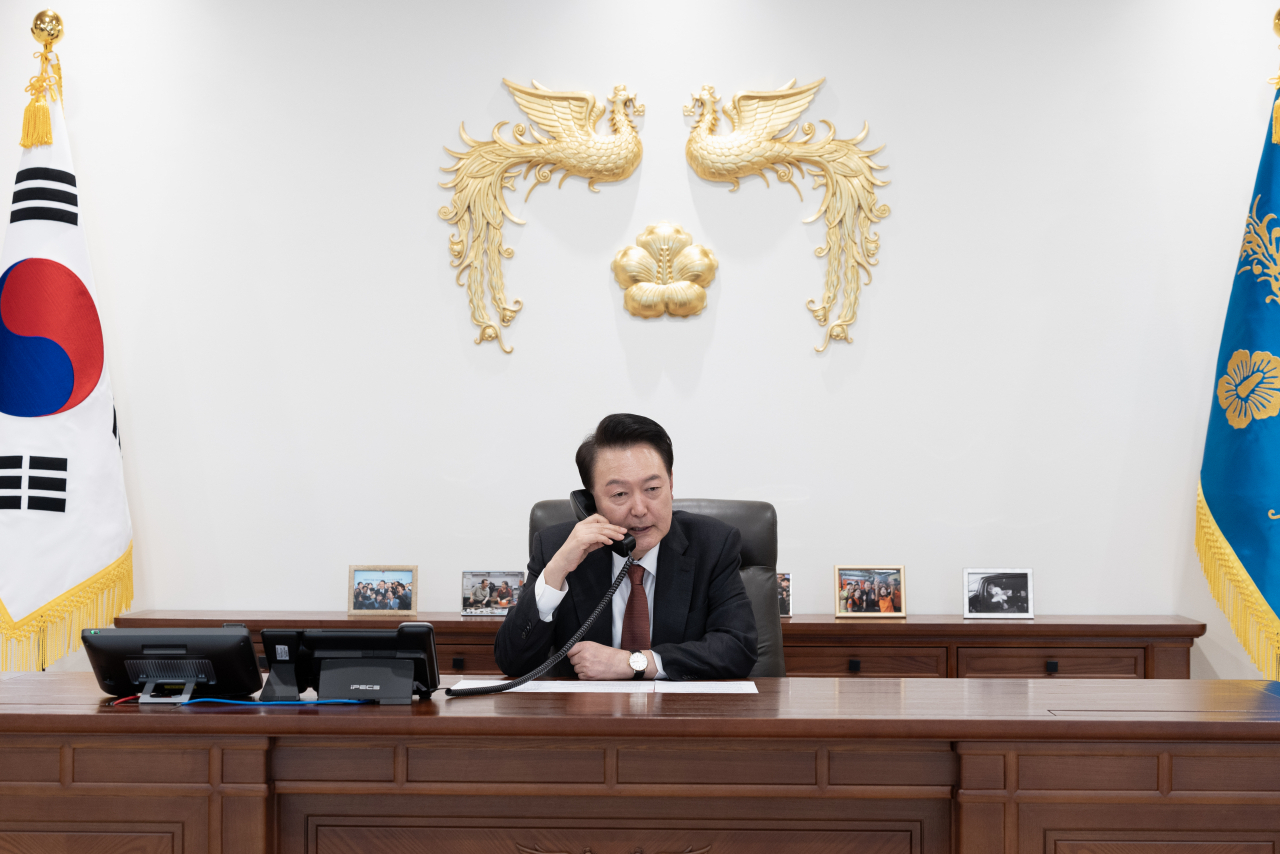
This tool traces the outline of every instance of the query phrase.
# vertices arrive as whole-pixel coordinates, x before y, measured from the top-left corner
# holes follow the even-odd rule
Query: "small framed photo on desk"
[[[418,588],[417,565],[351,565],[349,569],[348,600],[348,616],[408,618],[416,617],[418,602],[416,595]]]
[[[906,616],[904,566],[835,566],[836,618],[890,618]]]
[[[792,573],[776,573],[777,581],[777,585],[779,612],[779,617],[792,617]]]
[[[964,572],[964,605],[963,618],[968,619],[1033,619],[1032,593],[1032,571],[1028,569],[988,569],[966,568]]]
[[[525,571],[480,572],[470,571],[462,571],[462,616],[502,616],[518,602],[524,588]]]

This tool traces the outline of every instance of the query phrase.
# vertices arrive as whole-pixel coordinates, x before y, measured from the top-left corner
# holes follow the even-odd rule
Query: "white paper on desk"
[[[655,683],[649,682],[628,680],[626,681],[532,681],[510,690],[511,693],[522,692],[551,693],[653,693]],[[458,689],[504,684],[505,680],[471,680],[465,679],[451,687]]]
[[[729,682],[709,681],[674,682],[666,681],[656,681],[654,685],[657,693],[680,693],[719,694],[757,694],[758,690],[754,682],[746,681],[733,681]]]

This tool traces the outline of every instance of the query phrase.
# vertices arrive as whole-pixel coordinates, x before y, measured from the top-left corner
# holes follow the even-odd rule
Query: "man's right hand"
[[[627,535],[626,528],[611,524],[605,517],[597,513],[592,515],[581,521],[576,525],[565,542],[548,563],[543,572],[542,577],[547,586],[555,590],[561,590],[566,576],[577,568],[587,555],[600,548],[621,540]]]

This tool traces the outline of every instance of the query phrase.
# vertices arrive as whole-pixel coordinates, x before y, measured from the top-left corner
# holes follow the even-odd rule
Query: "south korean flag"
[[[8,223],[0,253],[0,670],[38,669],[78,647],[80,629],[110,624],[132,599],[131,523],[123,482],[122,453],[87,247],[79,219],[79,193],[56,79],[50,78],[45,93],[49,113],[44,133],[53,139],[21,150]]]

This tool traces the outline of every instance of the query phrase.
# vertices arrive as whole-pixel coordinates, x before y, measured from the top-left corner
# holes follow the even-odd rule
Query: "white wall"
[[[962,566],[1034,566],[1038,613],[1181,613],[1210,623],[1194,654],[1195,676],[1257,677],[1209,595],[1192,546],[1194,498],[1221,326],[1265,125],[1277,57],[1267,2],[712,3],[151,3],[60,0],[69,119],[123,436],[135,536],[137,608],[341,608],[348,563],[419,563],[431,610],[454,607],[460,569],[523,566],[529,504],[574,488],[573,448],[604,413],[629,409],[658,418],[676,441],[676,495],[772,500],[780,514],[780,568],[794,572],[798,612],[829,612],[833,563],[906,563],[910,611],[957,613]],[[829,119],[848,138],[867,120],[891,183],[879,265],[850,345],[815,354],[820,331],[803,306],[822,286],[821,225],[802,226],[820,196],[749,180],[737,194],[695,178],[684,161],[689,93],[710,82],[723,94],[828,78],[805,119]],[[528,225],[507,227],[509,293],[527,306],[507,334],[515,354],[475,345],[464,293],[453,282],[439,186],[460,121],[480,139],[500,120],[522,121],[501,77],[605,95],[625,82],[649,109],[640,126],[646,157],[631,179],[590,194],[580,179],[510,199]],[[647,223],[679,222],[721,260],[703,317],[645,322],[626,314],[608,264]],[[0,138],[17,139],[34,44],[26,32],[36,4],[0,7]]]

